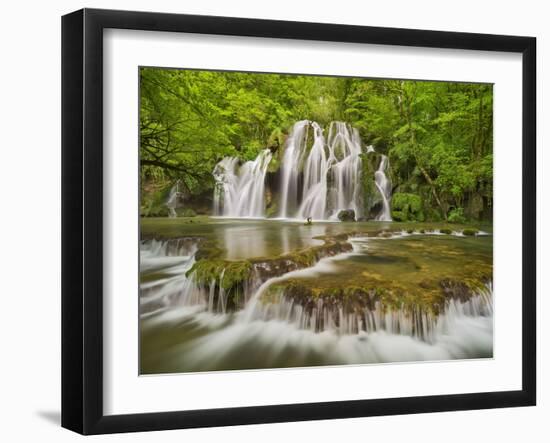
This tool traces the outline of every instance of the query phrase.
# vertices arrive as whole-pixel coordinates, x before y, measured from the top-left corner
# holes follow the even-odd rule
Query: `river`
[[[151,374],[332,365],[491,358],[493,350],[492,238],[490,226],[484,227],[475,235],[464,236],[461,227],[453,227],[449,233],[437,225],[413,223],[365,222],[345,223],[315,222],[310,225],[294,221],[195,217],[184,219],[142,219],[142,239],[140,249],[140,362],[142,374]],[[215,262],[219,272],[211,281],[199,280],[198,260]],[[238,284],[229,283],[233,267],[243,266],[247,273]]]

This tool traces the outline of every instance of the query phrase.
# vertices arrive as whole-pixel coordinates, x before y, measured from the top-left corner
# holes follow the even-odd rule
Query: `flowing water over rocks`
[[[492,261],[492,238],[489,234],[466,237],[457,231],[448,235],[427,227],[419,231],[387,230],[397,224],[319,223],[311,227],[289,222],[252,221],[236,224],[212,221],[206,226],[177,226],[177,230],[189,234],[175,239],[141,241],[140,267],[141,373],[156,373],[341,364],[492,357],[493,324]],[[209,244],[227,230],[231,233],[223,252],[210,253]],[[236,254],[229,251],[250,240],[254,243]],[[281,238],[286,237],[286,249],[281,249]]]
[[[226,157],[218,164],[213,172],[216,183],[214,194],[214,214],[229,217],[263,217],[265,213],[265,206],[264,185],[267,168],[272,157],[270,150],[263,150],[254,161],[248,161],[240,166],[238,158]]]
[[[362,175],[362,156],[376,151],[372,146],[363,147],[359,132],[344,122],[330,122],[326,138],[323,128],[316,122],[304,120],[296,123],[288,137],[281,162],[278,185],[272,192],[279,196],[279,206],[278,217],[286,219],[291,218],[321,220],[337,220],[340,211],[353,211],[356,219],[363,219],[365,215]],[[216,165],[213,173],[216,183],[214,194],[214,215],[230,217],[266,217],[265,184],[267,170],[273,154],[268,150],[263,150],[254,161],[241,162],[237,157],[226,157]],[[391,196],[391,184],[386,174],[388,167],[388,158],[382,154],[380,164],[370,180],[374,181],[383,204],[375,220],[392,221],[389,203]]]

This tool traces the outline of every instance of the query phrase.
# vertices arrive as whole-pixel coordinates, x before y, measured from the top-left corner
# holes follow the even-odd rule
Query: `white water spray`
[[[296,123],[288,139],[281,166],[281,192],[279,217],[287,218],[295,214],[298,204],[298,183],[299,171],[301,168],[306,151],[306,144],[308,136],[309,121],[304,120]]]
[[[213,174],[216,181],[214,196],[214,214],[229,217],[265,217],[265,178],[268,166],[272,157],[271,151],[266,149],[260,152],[255,160],[246,162],[239,166],[239,158],[226,157],[216,165]]]
[[[361,180],[361,141],[357,130],[342,122],[331,122],[328,137],[325,141],[322,128],[315,122],[301,121],[296,123],[288,140],[282,164],[280,217],[289,218],[295,217],[305,219],[309,217],[320,220],[335,218],[340,210],[353,209],[357,218],[363,215]],[[298,177],[303,170],[302,200],[298,206]],[[313,144],[307,154],[308,127],[313,128]]]
[[[380,221],[392,221],[391,213],[390,209],[391,187],[391,183],[386,174],[389,163],[387,156],[383,155],[382,156],[378,170],[375,173],[375,184],[382,198],[382,209],[378,216],[376,216],[375,220]]]
[[[358,130],[343,122],[331,122],[326,140],[320,124],[303,119],[295,124],[287,140],[280,168],[279,203],[278,217],[321,220],[337,219],[341,210],[353,210],[356,219],[362,219],[365,214],[362,180],[362,143]],[[265,177],[271,154],[269,150],[263,150],[255,160],[247,162],[241,166],[238,157],[227,157],[217,164],[213,172],[216,182],[214,194],[214,214],[231,217],[265,217]],[[374,176],[375,184],[381,195],[383,206],[375,220],[391,221],[390,209],[391,185],[386,175],[389,160],[383,154],[381,162]],[[366,154],[375,151],[373,146],[366,146]],[[308,146],[310,139],[312,144]]]
[[[175,209],[177,206],[177,199],[182,195],[179,191],[179,185],[180,181],[178,180],[175,185],[171,188],[170,192],[165,204],[169,211],[169,217],[172,218],[178,217],[176,212]]]

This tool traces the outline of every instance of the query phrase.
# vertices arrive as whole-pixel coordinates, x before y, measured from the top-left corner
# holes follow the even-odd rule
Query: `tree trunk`
[[[412,124],[412,113],[411,100],[406,94],[403,94],[403,89],[401,92],[402,96],[404,95],[407,100],[407,111],[405,115],[406,117],[407,123],[409,130],[409,134],[410,142],[413,147],[413,150],[416,164],[426,180],[431,189],[433,196],[441,210],[444,220],[447,220],[447,213],[444,207],[438,194],[434,183],[432,179],[425,168],[420,164],[418,153],[418,148],[415,131]]]

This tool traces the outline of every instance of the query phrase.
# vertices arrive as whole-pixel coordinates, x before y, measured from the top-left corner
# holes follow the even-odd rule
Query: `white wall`
[[[550,75],[550,32],[545,2],[532,0],[487,2],[464,0],[453,2],[410,0],[365,2],[346,0],[328,2],[287,0],[247,2],[243,0],[205,0],[179,3],[160,0],[63,1],[55,0],[48,2],[13,1],[2,4],[0,90],[0,165],[1,221],[0,273],[2,277],[0,311],[1,362],[0,368],[0,438],[6,442],[29,441],[73,441],[83,438],[59,427],[60,387],[60,15],[85,6],[92,7],[251,17],[504,34],[529,35],[538,37],[538,97],[539,153],[548,127],[550,98],[548,90],[543,90],[542,77]],[[550,434],[550,386],[545,375],[550,369],[548,345],[550,328],[541,315],[550,305],[541,295],[550,291],[550,278],[539,279],[539,407],[526,408],[254,426],[201,430],[177,431],[98,437],[94,441],[214,441],[264,442],[301,441],[332,442],[341,440],[434,442],[495,441],[548,441]],[[539,248],[546,247],[545,253],[540,253],[539,274],[550,265],[548,234],[543,234]],[[548,200],[540,198],[539,225],[548,225],[550,218]],[[550,196],[548,180],[542,179],[543,160],[539,157],[539,192]],[[544,167],[550,172],[547,154]]]

